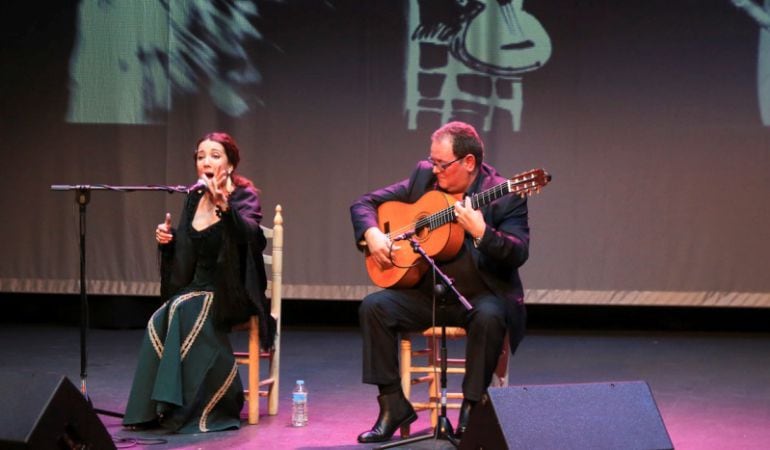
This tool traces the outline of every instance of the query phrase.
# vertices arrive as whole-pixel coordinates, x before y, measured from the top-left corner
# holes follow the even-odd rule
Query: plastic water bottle
[[[297,380],[296,384],[292,393],[292,426],[297,427],[301,427],[307,425],[308,420],[307,401],[307,390],[303,380]]]

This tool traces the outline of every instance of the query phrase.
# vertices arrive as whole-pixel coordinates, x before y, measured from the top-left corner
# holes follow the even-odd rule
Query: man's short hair
[[[434,132],[430,138],[434,141],[438,141],[448,137],[451,139],[453,152],[456,158],[460,158],[464,157],[468,154],[472,154],[475,158],[476,162],[476,168],[478,169],[483,161],[484,151],[484,144],[473,126],[464,122],[454,121],[446,124],[441,127]]]

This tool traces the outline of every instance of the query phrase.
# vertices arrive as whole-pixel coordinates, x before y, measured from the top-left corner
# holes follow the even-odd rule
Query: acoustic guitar
[[[365,262],[368,273],[374,284],[383,288],[396,287],[402,288],[411,287],[417,283],[428,268],[427,264],[411,247],[406,238],[416,239],[427,255],[441,262],[450,259],[460,251],[466,232],[455,220],[454,204],[460,199],[439,191],[429,191],[412,204],[396,201],[383,202],[378,208],[378,226],[393,242],[390,255],[393,266],[384,270],[379,267],[369,252],[365,250]],[[524,197],[539,192],[551,179],[551,175],[542,169],[535,169],[516,176],[484,191],[470,196],[472,209],[479,209],[506,195],[512,194]]]

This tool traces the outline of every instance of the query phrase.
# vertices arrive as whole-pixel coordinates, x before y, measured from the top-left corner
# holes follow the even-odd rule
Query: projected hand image
[[[75,123],[100,123],[143,124],[164,122],[165,114],[171,110],[173,95],[194,94],[205,89],[216,107],[230,116],[240,116],[260,101],[255,95],[248,92],[261,82],[260,72],[247,52],[248,45],[263,38],[252,22],[258,15],[257,5],[252,0],[235,0],[216,2],[193,0],[182,2],[153,1],[131,2],[104,0],[84,0],[78,8],[78,38],[70,60],[70,98],[67,121]]]

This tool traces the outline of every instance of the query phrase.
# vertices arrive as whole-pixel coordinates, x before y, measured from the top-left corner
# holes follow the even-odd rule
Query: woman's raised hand
[[[170,243],[173,239],[173,235],[171,231],[171,214],[166,212],[165,221],[157,226],[155,235],[156,241],[160,244],[166,244]]]

